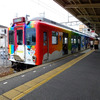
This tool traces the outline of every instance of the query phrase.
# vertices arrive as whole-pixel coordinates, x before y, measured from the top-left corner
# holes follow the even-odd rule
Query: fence
[[[0,67],[10,67],[11,65],[11,63],[8,59],[8,50],[6,48],[6,50],[3,48],[1,48],[0,51]]]

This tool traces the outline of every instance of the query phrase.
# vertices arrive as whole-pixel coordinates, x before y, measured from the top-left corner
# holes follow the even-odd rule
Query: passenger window
[[[84,38],[82,38],[82,45],[84,45]]]
[[[47,45],[47,32],[44,32],[44,46]]]
[[[74,44],[76,44],[76,38],[74,38]]]
[[[71,40],[72,45],[74,42],[72,37]]]
[[[68,42],[68,38],[64,37],[64,42],[62,43],[67,44]]]
[[[52,31],[52,44],[54,45],[58,44],[58,32]]]
[[[10,30],[9,33],[9,44],[13,45],[14,43],[14,31]]]

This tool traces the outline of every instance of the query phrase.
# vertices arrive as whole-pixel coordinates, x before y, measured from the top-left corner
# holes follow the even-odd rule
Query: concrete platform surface
[[[10,78],[2,81],[0,83],[0,100],[42,100],[100,100],[100,94],[99,96],[100,90],[100,77],[99,79],[100,73],[100,51],[92,51],[83,52],[63,59],[52,63],[47,64],[32,70]]]

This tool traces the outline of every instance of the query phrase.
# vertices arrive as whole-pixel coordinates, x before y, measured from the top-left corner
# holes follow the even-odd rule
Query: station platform
[[[91,49],[84,51],[79,53],[68,56],[49,63],[34,67],[34,68],[29,69],[22,72],[17,73],[0,79],[0,100],[100,100],[100,50],[89,50]]]

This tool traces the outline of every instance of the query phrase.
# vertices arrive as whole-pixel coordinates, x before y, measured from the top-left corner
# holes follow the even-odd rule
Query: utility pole
[[[15,17],[17,18],[18,17],[18,13],[16,13]]]
[[[40,12],[39,16],[44,18],[45,16],[45,12],[41,13]]]
[[[7,65],[7,56],[8,58],[7,51],[7,44],[6,46],[7,40],[7,35],[6,37],[7,33],[6,35],[6,29],[4,29],[5,39],[5,51],[6,63],[6,67]]]

